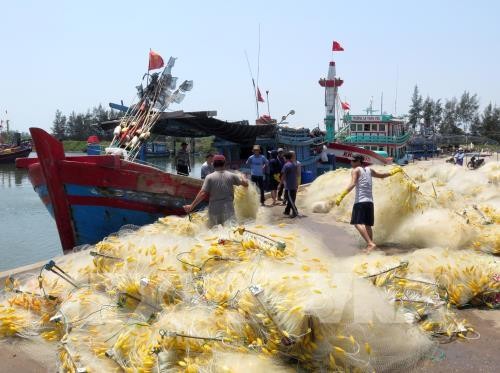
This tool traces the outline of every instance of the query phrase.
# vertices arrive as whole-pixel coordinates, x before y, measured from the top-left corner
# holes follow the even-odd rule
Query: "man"
[[[297,177],[298,168],[297,164],[293,161],[294,155],[292,152],[287,152],[285,155],[286,162],[284,166],[283,165],[281,180],[284,185],[285,191],[285,198],[287,203],[285,208],[284,215],[290,215],[290,218],[294,218],[298,215],[298,211],[295,204],[298,186],[298,175]]]
[[[323,164],[329,164],[328,153],[326,145],[323,145],[322,150],[320,154],[320,162]]]
[[[209,218],[208,226],[211,227],[218,224],[222,224],[234,217],[235,213],[234,209],[233,200],[234,196],[233,187],[237,185],[248,187],[248,182],[244,176],[240,176],[225,169],[225,157],[222,155],[214,155],[213,160],[214,172],[206,176],[202,187],[195,199],[190,205],[183,206],[184,210],[188,213],[192,211],[196,206],[208,196],[209,200],[208,214]]]
[[[284,150],[283,148],[279,148],[277,149],[278,153],[278,159],[280,163],[280,170],[282,169],[286,162],[286,161],[284,157]],[[278,201],[283,201],[282,194],[283,196],[284,186],[281,182],[278,188]],[[286,204],[286,203],[287,202],[283,203]]]
[[[454,157],[456,165],[463,166],[464,154],[463,148],[460,147]]]
[[[398,166],[394,168],[387,173],[381,173],[363,165],[363,155],[355,155],[351,161],[352,170],[351,173],[351,181],[347,188],[338,196],[335,202],[338,207],[341,202],[352,189],[356,188],[355,202],[353,206],[351,220],[350,224],[355,226],[358,231],[367,244],[365,251],[368,253],[377,247],[373,240],[373,234],[372,227],[374,224],[374,211],[372,189],[372,177],[380,178],[384,178],[395,175],[397,173],[402,172],[402,168]]]
[[[205,179],[207,175],[212,174],[210,173],[214,172],[213,161],[213,155],[212,153],[208,153],[206,156],[206,161],[202,164],[201,169],[201,179]]]
[[[271,158],[269,162],[269,187],[271,191],[271,195],[273,202],[274,206],[277,202],[277,193],[279,185],[281,185],[281,174],[282,166],[278,158],[278,154],[277,150],[273,150],[269,153],[271,154]]]
[[[185,142],[181,142],[181,148],[177,153],[175,157],[175,162],[176,166],[177,174],[180,175],[188,176],[190,171],[191,171],[190,162],[189,152],[187,150],[187,145],[189,145]]]
[[[253,145],[253,155],[248,158],[246,164],[250,166],[251,172],[251,181],[257,184],[260,191],[260,202],[263,207],[265,199],[264,196],[264,174],[265,168],[268,164],[267,159],[261,154],[261,150],[259,145]]]
[[[301,162],[297,160],[297,159],[295,151],[291,150],[290,149],[290,153],[292,154],[292,162],[296,165],[297,169],[296,168],[297,177],[297,181],[298,185],[301,185],[301,181],[302,167]]]

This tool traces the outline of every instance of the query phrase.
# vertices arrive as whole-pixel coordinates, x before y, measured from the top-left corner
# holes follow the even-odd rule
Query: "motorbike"
[[[484,160],[485,159],[474,156],[472,156],[470,160],[467,164],[467,167],[470,169],[476,169],[480,167],[484,164]]]

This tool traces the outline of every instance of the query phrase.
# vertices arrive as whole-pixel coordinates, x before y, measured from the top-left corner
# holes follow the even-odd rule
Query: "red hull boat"
[[[16,167],[27,169],[31,183],[46,207],[55,220],[64,252],[69,252],[76,246],[84,244],[92,244],[117,231],[124,225],[131,224],[140,226],[154,222],[160,217],[173,214],[184,215],[183,205],[193,200],[201,187],[202,180],[167,173],[153,167],[123,160],[114,155],[66,157],[61,143],[42,129],[30,128],[32,137],[39,158],[22,158],[16,160]]]

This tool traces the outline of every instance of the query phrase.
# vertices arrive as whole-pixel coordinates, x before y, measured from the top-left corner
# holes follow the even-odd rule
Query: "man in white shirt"
[[[356,194],[352,212],[351,220],[350,224],[355,226],[358,231],[367,244],[365,251],[368,253],[376,248],[376,244],[373,241],[373,234],[372,227],[374,224],[374,210],[372,188],[372,177],[381,178],[385,178],[396,174],[403,171],[401,167],[397,166],[386,173],[377,172],[363,164],[363,156],[358,154],[354,156],[351,162],[352,169],[351,174],[351,181],[347,188],[337,197],[336,202],[337,207],[345,197],[352,189],[356,188],[355,192]]]
[[[207,175],[208,175],[213,172],[214,172],[213,161],[213,155],[212,153],[208,153],[206,156],[206,161],[202,164],[201,169],[201,179],[205,179]]]

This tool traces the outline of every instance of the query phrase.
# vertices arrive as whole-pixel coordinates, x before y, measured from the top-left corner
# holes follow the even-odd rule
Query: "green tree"
[[[415,85],[414,90],[412,97],[412,102],[409,111],[409,122],[412,126],[414,130],[415,129],[421,117],[422,111],[422,104],[423,100],[421,95],[419,93],[418,87],[419,86]]]
[[[67,126],[68,132],[67,131],[68,139],[73,140],[81,140],[82,138],[81,126],[82,122],[81,118],[81,114],[76,114],[75,111],[71,111],[73,112],[68,116],[67,122]]]
[[[477,94],[471,95],[468,91],[464,91],[457,105],[456,110],[457,118],[465,133],[468,133],[473,120],[478,114],[479,102]]]
[[[423,103],[422,108],[422,116],[423,122],[421,130],[422,135],[423,134],[428,134],[431,132],[432,128],[432,122],[434,115],[433,116],[434,106],[434,102],[428,95],[427,97]]]
[[[500,108],[493,107],[491,103],[484,109],[482,116],[481,125],[479,131],[481,135],[492,139],[500,142]]]
[[[454,96],[451,100],[446,100],[443,111],[442,116],[442,120],[438,131],[442,134],[450,135],[451,134],[463,134],[463,132],[457,125],[458,121],[457,110],[457,100]]]
[[[55,114],[55,118],[53,122],[53,125],[51,129],[52,135],[58,139],[61,140],[65,139],[67,134],[66,121],[67,121],[66,116],[64,116],[60,110],[57,110]]]

